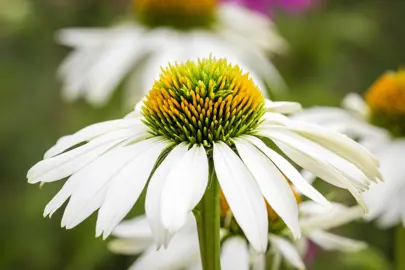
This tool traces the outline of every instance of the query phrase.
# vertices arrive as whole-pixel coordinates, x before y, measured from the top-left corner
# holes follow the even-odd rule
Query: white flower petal
[[[63,186],[62,188],[52,199],[46,206],[44,210],[43,216],[45,217],[49,215],[50,218],[55,212],[55,211],[59,209],[62,205],[71,195],[79,183],[78,178],[69,178]]]
[[[265,108],[267,112],[274,112],[284,114],[289,114],[298,112],[302,110],[302,107],[300,103],[294,102],[274,102],[270,100],[266,99],[265,102]]]
[[[142,238],[130,239],[132,238],[124,239],[115,239],[108,243],[108,248],[111,252],[119,254],[130,255],[134,255],[139,254],[143,252],[148,249],[152,244],[153,246],[153,238],[151,237],[149,238]]]
[[[162,191],[161,206],[161,215],[163,224],[170,234],[174,234],[178,230],[185,224],[188,215],[200,201],[204,194],[208,183],[208,161],[204,146],[200,145],[194,145],[173,167],[168,174],[166,182]]]
[[[184,233],[180,230],[173,238],[169,246],[165,250],[164,248],[157,250],[155,246],[151,246],[147,251],[143,253],[129,269],[130,270],[139,270],[156,269],[163,270],[184,269],[196,262],[200,262],[200,256],[198,238],[197,233]]]
[[[51,158],[40,161],[29,170],[27,174],[28,182],[30,183],[47,182],[57,181],[75,173],[104,153],[134,134],[131,130],[125,129],[127,130],[120,130],[106,134],[96,139],[95,139],[84,145],[67,152]]]
[[[301,258],[298,251],[294,245],[286,240],[280,237],[274,235],[270,235],[269,238],[271,245],[274,245],[274,248],[279,251],[283,258],[287,261],[293,266],[299,269],[305,269],[305,267],[304,263]]]
[[[244,164],[228,145],[222,142],[214,143],[213,157],[215,169],[221,188],[238,224],[244,232],[248,240],[259,253],[264,253],[267,247],[267,240],[268,224],[267,213],[265,203],[259,188],[253,177]]]
[[[73,175],[69,180],[80,183],[75,189],[67,206],[62,219],[62,227],[66,226],[67,229],[75,227],[95,211],[100,208],[113,178],[125,166],[142,151],[144,151],[157,141],[154,139],[146,140],[131,146],[114,149],[101,157],[79,172]]]
[[[308,201],[301,203],[300,207],[300,211],[301,215],[300,222],[301,229],[305,232],[309,232],[320,229],[325,230],[341,226],[348,223],[361,218],[365,215],[362,210],[359,206],[348,207],[338,203],[334,203],[328,208],[323,207]]]
[[[342,107],[351,111],[355,113],[362,118],[365,119],[369,116],[370,110],[367,104],[364,100],[359,94],[355,93],[348,93],[344,98],[342,102]]]
[[[321,145],[351,162],[363,171],[370,179],[374,179],[376,177],[382,179],[380,172],[378,170],[379,161],[373,156],[362,146],[346,136],[317,126],[304,123],[295,123],[290,129],[300,133],[305,136],[315,141]]]
[[[334,167],[347,178],[362,191],[367,190],[370,183],[371,183],[370,179],[376,181],[375,176],[367,179],[366,173],[350,161],[338,153],[319,143],[316,139],[311,138],[307,138],[308,136],[298,134],[294,132],[294,128],[286,127],[274,127],[272,128],[267,126],[264,132],[276,140],[284,142],[296,148],[303,149],[315,157],[326,160],[331,165]],[[376,166],[373,168],[379,173]],[[292,131],[288,131],[289,128]]]
[[[150,228],[147,220],[145,216],[139,216],[132,219],[123,221],[119,224],[117,226],[114,230],[112,234],[117,237],[124,238],[150,238],[152,241],[152,232]]]
[[[288,131],[274,130],[265,129],[261,131],[261,134],[273,140],[281,150],[295,162],[312,173],[326,181],[334,185],[348,189],[364,209],[366,209],[363,199],[359,192],[360,191],[364,191],[368,186],[364,187],[365,183],[358,181],[367,179],[357,179],[349,174],[353,174],[362,173],[355,166],[347,161],[315,143],[296,134]],[[346,178],[350,176],[350,180]],[[339,166],[338,168],[334,166]]]
[[[243,139],[235,139],[234,141],[238,152],[244,163],[254,177],[260,188],[265,199],[274,210],[283,220],[292,233],[295,238],[299,238],[301,234],[298,222],[298,209],[295,197],[287,181],[275,165],[259,150],[249,142]]]
[[[367,243],[343,237],[323,231],[315,231],[308,235],[308,238],[319,246],[328,251],[335,250],[347,252],[357,252],[367,247]]]
[[[89,141],[104,134],[120,129],[125,129],[130,128],[134,130],[133,134],[141,133],[147,131],[147,127],[138,119],[121,119],[115,120],[107,121],[91,125],[86,127],[75,133],[71,135],[65,136],[59,139],[55,146],[51,147],[45,154],[44,158],[50,158],[59,154],[74,146],[83,142]]]
[[[128,73],[132,66],[144,56],[146,55],[147,50],[143,47],[144,43],[138,41],[147,38],[135,31],[132,33],[124,33],[112,40],[101,56],[98,62],[94,66],[88,75],[89,85],[88,83],[87,99],[96,105],[104,105],[108,100],[115,89],[126,74]]]
[[[99,57],[100,51],[98,48],[87,48],[85,49],[80,49],[70,53],[62,63],[58,69],[58,75],[63,81],[63,85],[62,90],[63,98],[68,101],[72,101],[77,99],[83,94],[86,89],[87,85],[87,75],[89,71]]]
[[[145,210],[147,218],[149,222],[150,227],[153,233],[157,246],[159,247],[163,244],[165,235],[165,229],[162,222],[161,217],[161,201],[162,191],[167,180],[169,172],[177,162],[179,162],[186,153],[188,148],[186,144],[180,144],[173,149],[163,161],[160,165],[156,170],[152,176],[149,183],[146,195],[145,206]]]
[[[87,48],[97,46],[107,40],[109,39],[107,34],[111,33],[111,29],[99,28],[84,28],[68,28],[60,30],[56,33],[56,38],[57,42],[66,46],[74,47]]]
[[[276,152],[265,145],[261,140],[256,137],[252,136],[246,136],[245,138],[248,140],[263,152],[279,169],[294,185],[298,190],[306,196],[319,203],[326,206],[330,206],[330,204],[322,194],[321,194],[308,183],[306,179],[304,179],[302,175],[295,169],[293,165],[289,163],[289,162]]]
[[[141,152],[123,168],[118,173],[114,178],[104,200],[103,204],[100,209],[97,221],[96,234],[98,237],[102,233],[105,240],[119,222],[125,217],[137,200],[145,186],[152,170],[158,158],[164,149],[168,147],[171,142],[163,141],[153,142],[148,150]]]
[[[221,251],[221,269],[226,270],[249,270],[249,252],[246,240],[240,237],[236,236],[225,240],[222,246]]]
[[[370,182],[361,170],[354,165],[348,161],[318,144],[304,137],[292,132],[285,130],[280,130],[264,129],[263,134],[274,140],[277,145],[281,142],[290,146],[302,152],[306,153],[306,155],[311,156],[319,160],[323,160],[332,166],[343,175],[357,188],[362,191],[367,190]]]

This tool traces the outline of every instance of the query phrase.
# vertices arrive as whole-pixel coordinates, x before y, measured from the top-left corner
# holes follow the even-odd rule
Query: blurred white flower
[[[334,185],[346,189],[365,207],[360,192],[366,190],[372,181],[378,181],[379,175],[376,160],[356,142],[338,133],[309,124],[292,120],[282,114],[294,112],[301,108],[298,103],[266,101],[251,79],[237,67],[220,60],[210,58],[166,68],[147,96],[126,118],[91,125],[71,135],[63,137],[45,154],[44,160],[39,162],[27,172],[28,183],[52,182],[69,177],[64,186],[45,208],[44,215],[51,215],[69,198],[62,220],[62,226],[68,229],[76,226],[99,208],[96,235],[106,238],[136,203],[143,189],[147,186],[145,209],[154,236],[159,246],[168,243],[170,239],[184,224],[187,216],[196,206],[204,195],[208,182],[208,159],[212,159],[218,182],[234,217],[248,239],[257,252],[264,252],[267,247],[268,220],[264,198],[291,231],[295,239],[301,235],[298,219],[298,208],[289,181],[302,194],[323,205],[329,205],[328,201],[302,177],[293,164],[264,143],[263,139],[271,140],[286,156],[298,165]]]
[[[272,257],[272,269],[276,270],[280,268],[281,261],[284,260],[296,269],[306,269],[303,260],[307,252],[308,241],[312,241],[323,249],[329,251],[334,250],[346,252],[356,252],[366,247],[367,243],[343,237],[327,232],[326,230],[344,225],[363,216],[362,210],[358,207],[347,207],[341,204],[333,203],[330,209],[311,202],[303,202],[300,206],[300,225],[304,236],[299,242],[295,242],[285,236],[269,234],[268,239],[271,249],[268,251]],[[112,234],[118,238],[110,242],[109,247],[112,252],[129,255],[140,254],[140,256],[128,270],[160,270],[201,269],[197,230],[194,219],[190,216],[186,224],[173,239],[167,248],[158,249],[153,241],[152,232],[148,226],[146,217],[141,216],[129,221],[125,221],[118,225]],[[243,236],[233,236],[227,237],[224,229],[223,234],[223,243],[221,249],[221,269],[226,270],[247,270],[251,269],[260,270],[265,269],[265,255],[259,255],[250,247]]]
[[[121,223],[114,229],[113,234],[117,239],[112,240],[109,244],[109,248],[112,252],[127,255],[140,255],[134,263],[130,266],[129,270],[179,270],[184,269],[188,270],[201,269],[201,264],[197,229],[194,217],[190,214],[186,223],[173,238],[167,248],[159,248],[154,242],[153,234],[148,224],[148,220],[144,215]]]
[[[134,21],[112,27],[102,28],[71,28],[60,30],[56,36],[59,43],[74,49],[64,60],[59,69],[59,75],[63,82],[63,95],[68,100],[75,100],[83,96],[91,104],[100,106],[106,104],[117,87],[123,84],[124,98],[126,103],[131,105],[140,100],[151,88],[160,71],[160,67],[170,62],[183,62],[188,60],[212,56],[227,58],[231,63],[238,64],[245,71],[250,73],[252,77],[262,90],[266,90],[268,85],[272,90],[281,90],[285,88],[284,82],[277,70],[268,59],[270,53],[279,53],[285,51],[286,43],[277,33],[274,26],[270,20],[264,16],[234,4],[221,3],[215,12],[216,22],[211,28],[204,28],[178,29],[166,26],[160,26],[150,27]]]
[[[377,219],[377,224],[383,228],[391,227],[396,225],[401,222],[405,226],[405,137],[391,137],[389,131],[381,127],[378,127],[369,123],[371,110],[365,101],[357,94],[351,93],[343,100],[343,109],[330,107],[318,107],[306,109],[291,118],[296,120],[307,121],[311,123],[317,123],[322,126],[343,133],[356,140],[365,147],[370,150],[379,161],[380,165],[380,170],[385,182],[376,185],[372,185],[368,191],[364,193],[364,198],[369,209],[369,214],[365,216],[370,220]]]

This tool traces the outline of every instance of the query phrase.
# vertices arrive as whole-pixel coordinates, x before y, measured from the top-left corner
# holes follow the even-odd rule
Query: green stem
[[[405,228],[402,227],[402,224],[398,224],[395,233],[395,238],[396,244],[395,251],[396,269],[399,270],[404,270],[405,268]]]
[[[268,270],[278,269],[280,267],[276,267],[277,262],[275,257],[269,249],[265,255],[265,269]]]
[[[220,189],[219,184],[212,166],[212,162],[210,162],[210,177],[207,189],[199,205],[198,210],[194,212],[196,218],[198,230],[199,241],[201,258],[203,270],[220,270],[220,203],[219,199],[220,193]]]

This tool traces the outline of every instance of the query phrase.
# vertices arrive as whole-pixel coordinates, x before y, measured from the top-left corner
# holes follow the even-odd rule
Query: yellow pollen
[[[370,88],[365,96],[367,104],[368,104],[372,111],[377,111],[382,112],[388,115],[405,115],[405,70],[400,70],[397,72],[389,72],[381,76]]]
[[[146,119],[145,123],[154,131],[155,135],[165,136],[178,142],[185,142],[202,144],[209,148],[213,141],[223,141],[228,143],[231,138],[243,134],[249,134],[258,124],[260,119],[264,112],[264,99],[260,91],[247,74],[244,74],[238,66],[233,66],[223,59],[210,58],[188,63],[170,65],[162,71],[161,75],[147,95],[142,111]]]

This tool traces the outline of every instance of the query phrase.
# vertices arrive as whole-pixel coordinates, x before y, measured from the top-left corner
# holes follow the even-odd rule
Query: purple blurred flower
[[[275,10],[279,9],[287,12],[296,13],[304,12],[314,6],[319,0],[223,0],[223,2],[228,2],[237,4],[245,7],[251,10],[264,14],[269,15]]]
[[[308,242],[307,250],[304,259],[304,261],[307,266],[311,266],[314,262],[318,254],[318,248],[315,243],[310,240]]]

